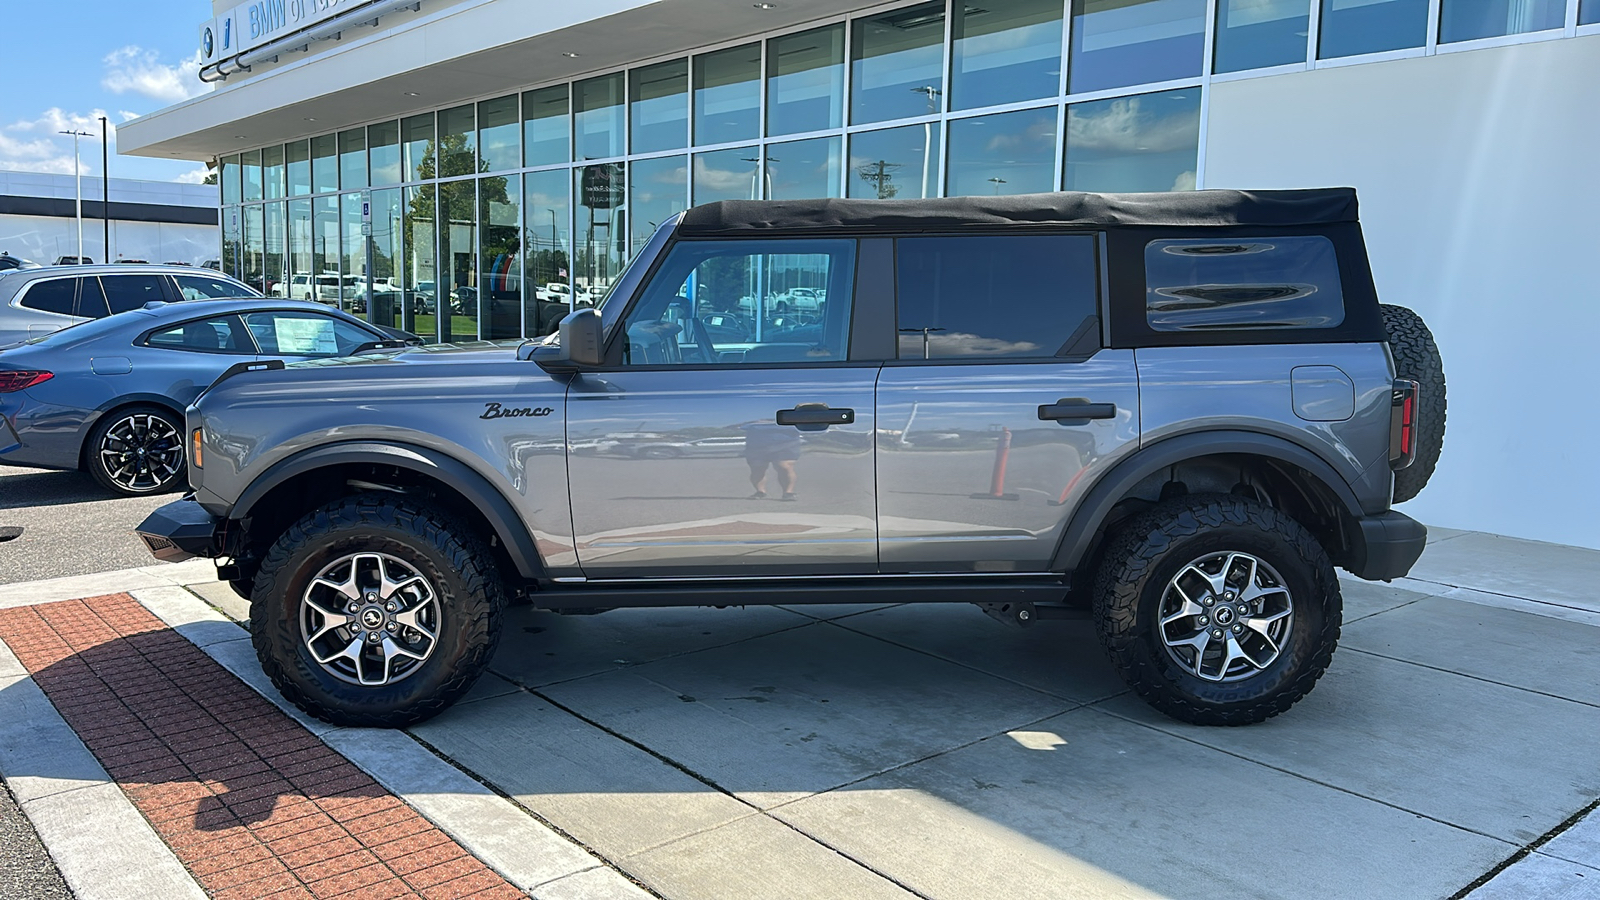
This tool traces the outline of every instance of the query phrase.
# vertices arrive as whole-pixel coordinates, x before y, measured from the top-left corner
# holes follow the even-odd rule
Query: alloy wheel
[[[1280,655],[1293,624],[1293,601],[1283,577],[1261,558],[1237,550],[1210,553],[1187,564],[1168,582],[1160,603],[1158,633],[1170,658],[1189,673],[1207,681],[1228,682],[1250,678],[1270,666]]]
[[[142,412],[126,415],[106,430],[98,448],[100,464],[111,481],[129,493],[150,493],[166,487],[182,470],[184,463],[183,442],[177,428],[160,415]]]
[[[441,609],[436,588],[411,565],[387,553],[365,552],[342,557],[326,564],[305,589],[300,606],[301,639],[314,660],[330,675],[349,683],[373,688],[399,682],[419,670],[437,647]]]

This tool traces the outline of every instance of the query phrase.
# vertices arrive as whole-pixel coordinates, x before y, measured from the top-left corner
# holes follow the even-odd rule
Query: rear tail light
[[[1392,470],[1401,470],[1412,464],[1416,456],[1416,417],[1419,382],[1401,379],[1394,382],[1391,400],[1391,440],[1389,457]]]
[[[54,377],[52,372],[39,370],[0,370],[0,394],[16,392],[37,385]]]

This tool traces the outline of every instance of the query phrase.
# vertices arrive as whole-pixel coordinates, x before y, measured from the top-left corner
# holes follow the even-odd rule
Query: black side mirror
[[[536,344],[531,350],[531,359],[550,373],[571,373],[587,367],[597,367],[603,363],[602,318],[595,308],[581,308],[565,316],[559,324],[557,344]]]

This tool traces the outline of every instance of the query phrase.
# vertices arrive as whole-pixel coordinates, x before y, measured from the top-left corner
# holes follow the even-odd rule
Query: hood
[[[356,357],[328,358],[287,362],[286,369],[342,369],[352,367],[443,364],[456,365],[465,363],[514,361],[521,340],[481,341],[457,344],[414,345],[397,350],[369,352]]]

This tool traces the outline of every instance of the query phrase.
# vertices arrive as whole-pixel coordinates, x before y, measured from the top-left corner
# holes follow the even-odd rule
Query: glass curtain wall
[[[570,183],[566,168],[528,173],[524,178],[524,194],[523,241],[525,266],[523,303],[526,334],[530,336],[548,334],[565,314],[570,311],[571,227]]]
[[[392,188],[371,191],[372,215],[371,253],[372,265],[372,292],[367,318],[373,323],[414,332],[414,318],[416,311],[413,292],[405,287],[403,275],[405,270],[402,237],[403,202],[401,190]]]
[[[359,315],[366,313],[368,304],[366,272],[366,241],[362,231],[362,211],[363,195],[359,193],[340,194],[341,272],[339,287],[339,306],[346,311]]]
[[[281,295],[291,299],[305,300],[314,298],[311,201],[307,199],[297,199],[288,201],[287,208],[288,256],[289,278]]]
[[[689,205],[726,199],[913,198],[1071,190],[1182,190],[1195,186],[1204,41],[1212,40],[1217,73],[1304,62],[1312,2],[1322,3],[1319,53],[1370,52],[1414,40],[1409,9],[1427,0],[1217,0],[1215,31],[1206,34],[1207,0],[1026,0],[955,5],[933,0],[687,54],[499,97],[465,98],[456,105],[247,151],[220,159],[225,269],[282,296],[319,300],[432,340],[516,339],[547,332],[572,305],[597,302],[657,226]],[[1475,4],[1503,5],[1477,17],[1521,29],[1506,4],[1530,3],[1532,25],[1544,0],[1441,0],[1465,17]],[[361,205],[371,200],[371,236],[363,234]]]
[[[264,260],[265,248],[263,210],[261,204],[243,206],[244,216],[243,221],[241,275],[244,282],[258,291],[265,293],[266,287],[264,283]]]
[[[308,289],[308,299],[337,306],[339,299],[339,200],[336,194],[314,198],[311,202],[313,215],[312,248],[312,267]]]
[[[265,203],[264,213],[263,293],[272,296],[283,296],[286,286],[286,274],[287,256],[285,211],[283,201]]]
[[[522,252],[520,179],[514,176],[495,176],[478,181],[479,203],[478,220],[481,224],[481,244],[478,257],[481,266],[478,276],[478,315],[482,338],[488,340],[520,338],[523,334],[521,292]]]
[[[414,315],[412,332],[430,342],[438,340],[441,305],[437,274],[437,245],[434,209],[436,192],[434,184],[404,188],[404,198],[401,216],[402,291],[409,293]]]
[[[477,217],[476,182],[472,180],[442,182],[438,187],[437,220],[440,271],[438,285],[440,340],[446,342],[478,339],[479,281],[477,275]]]

